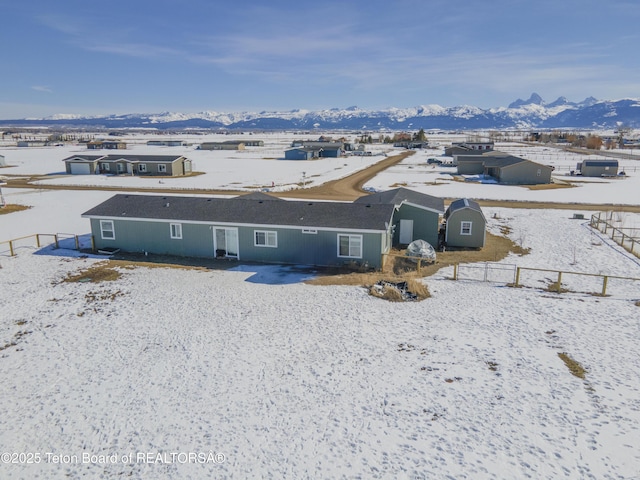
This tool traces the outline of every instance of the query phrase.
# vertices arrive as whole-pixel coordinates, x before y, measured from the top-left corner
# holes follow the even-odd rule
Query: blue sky
[[[107,3],[90,0],[10,0],[1,5],[0,119],[46,116],[58,113],[91,114],[219,111],[223,112],[358,107],[369,109],[437,104],[448,107],[467,104],[485,108],[505,106],[517,98],[525,99],[535,91],[549,103],[562,95],[579,102],[589,95],[601,99],[640,98],[640,3],[636,0],[472,0],[374,0],[309,2],[302,0],[231,0],[224,2],[208,0],[111,0]]]

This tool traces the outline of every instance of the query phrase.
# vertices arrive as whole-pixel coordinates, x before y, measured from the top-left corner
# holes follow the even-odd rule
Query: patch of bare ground
[[[573,375],[581,379],[585,380],[586,371],[584,367],[578,362],[572,358],[566,353],[560,352],[558,356],[565,364],[571,373]]]
[[[28,206],[13,204],[8,204],[1,208],[0,209],[0,215],[12,213],[29,209],[32,207]]]
[[[106,260],[95,264],[88,268],[76,273],[71,273],[62,281],[67,282],[84,282],[97,283],[118,280],[122,274],[121,270],[130,270],[138,267],[147,268],[165,268],[195,270],[207,271],[213,269],[222,269],[229,268],[232,264],[227,261],[220,261],[196,258],[164,256],[160,255],[122,254],[117,258]]]
[[[114,281],[120,278],[121,274],[110,265],[110,261],[106,261],[97,263],[88,268],[77,273],[71,273],[62,281],[71,283],[80,282],[85,282],[98,283],[106,281]]]
[[[551,190],[556,189],[573,188],[577,186],[569,183],[552,183],[546,184],[528,185],[524,186],[530,190]]]
[[[318,276],[305,282],[312,285],[346,285],[363,286],[371,291],[373,286],[382,281],[390,283],[410,282],[417,291],[417,285],[424,285],[420,279],[433,275],[442,268],[460,263],[493,262],[501,260],[511,253],[522,255],[527,254],[528,250],[522,248],[506,237],[491,234],[487,233],[485,247],[477,250],[453,250],[437,253],[437,261],[433,264],[420,266],[419,272],[416,263],[406,260],[403,250],[395,250],[389,255],[382,271],[364,272],[349,267],[329,269],[320,272]],[[426,292],[421,295],[409,288],[407,289],[423,299],[429,297],[428,290],[425,286]],[[396,294],[390,291],[388,300],[395,300]],[[373,289],[376,293],[380,289]]]

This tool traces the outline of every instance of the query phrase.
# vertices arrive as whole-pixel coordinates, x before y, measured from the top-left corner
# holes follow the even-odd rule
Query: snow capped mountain
[[[535,92],[526,100],[518,99],[506,107],[484,109],[467,105],[448,107],[432,104],[406,108],[390,108],[382,110],[367,110],[354,106],[313,111],[302,109],[285,111],[237,112],[204,111],[195,113],[166,112],[147,114],[134,113],[122,115],[86,116],[62,114],[40,119],[0,120],[0,125],[28,126],[45,125],[96,127],[113,129],[122,128],[145,128],[168,129],[200,128],[213,129],[257,129],[272,130],[295,129],[354,129],[358,130],[445,129],[468,130],[477,129],[532,128],[614,128],[622,125],[640,129],[640,99],[626,99],[611,101],[600,101],[590,97],[579,103],[573,103],[563,96],[548,104]]]

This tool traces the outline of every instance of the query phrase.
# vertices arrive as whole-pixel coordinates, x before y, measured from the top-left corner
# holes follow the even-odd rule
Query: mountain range
[[[92,116],[56,115],[50,117],[10,120],[0,120],[0,126],[27,127],[42,126],[76,128],[134,129],[151,128],[162,130],[195,129],[244,130],[269,130],[332,129],[363,130],[414,130],[422,128],[429,130],[526,129],[614,129],[619,127],[640,128],[640,99],[600,100],[590,97],[579,103],[570,102],[563,96],[547,104],[538,94],[534,93],[526,100],[519,99],[504,107],[486,109],[470,106],[443,107],[438,105],[424,105],[408,108],[390,108],[382,110],[369,110],[353,107],[312,111],[304,110],[225,113],[210,111],[190,114],[167,112],[155,114],[135,114]]]

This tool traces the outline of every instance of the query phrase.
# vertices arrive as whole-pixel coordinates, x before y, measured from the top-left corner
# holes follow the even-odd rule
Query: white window
[[[358,258],[362,258],[362,235],[356,235],[338,234],[338,257]]]
[[[109,220],[100,220],[101,239],[115,240],[115,234],[114,225],[113,221]]]
[[[145,164],[139,164],[138,167],[138,171],[144,173],[148,172],[147,171],[147,165]]]
[[[537,175],[538,177],[541,176],[541,169],[538,169],[537,171]]]
[[[166,164],[158,164],[158,172],[161,173],[165,173],[167,172],[167,168]]]
[[[254,233],[254,245],[257,246],[277,248],[277,232],[273,231],[260,231],[256,230]]]
[[[120,173],[124,172],[124,165],[121,163],[117,163],[117,172]]]
[[[462,221],[461,224],[461,229],[460,234],[463,235],[471,235],[472,233],[472,222],[468,221]]]
[[[101,163],[101,170],[104,171],[110,171],[110,164],[108,163]]]
[[[173,239],[182,239],[182,225],[178,223],[171,223],[170,226],[170,237]]]

